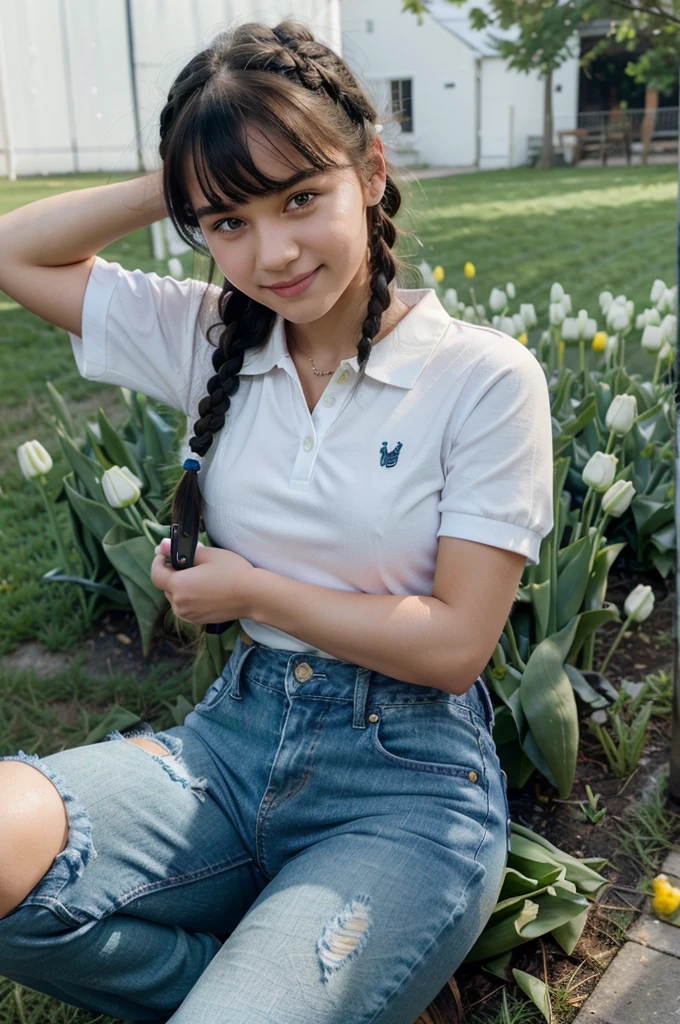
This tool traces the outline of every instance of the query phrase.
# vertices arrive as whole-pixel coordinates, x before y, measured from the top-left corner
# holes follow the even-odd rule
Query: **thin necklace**
[[[312,358],[307,355],[301,348],[301,347],[297,341],[289,336],[286,330],[286,334],[289,339],[294,341],[294,343],[306,357],[311,362],[314,374],[320,376],[330,375],[336,372],[337,365],[335,369],[327,371],[319,371],[314,365]],[[372,347],[375,343],[372,339],[371,343]]]

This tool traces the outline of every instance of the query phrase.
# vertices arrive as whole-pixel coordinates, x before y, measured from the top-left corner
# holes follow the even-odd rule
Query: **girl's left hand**
[[[218,623],[248,617],[249,610],[248,593],[254,566],[241,556],[226,549],[205,546],[201,544],[196,548],[193,567],[176,571],[170,563],[170,539],[164,538],[160,543],[151,566],[151,582],[159,589],[163,590],[176,616],[185,621],[196,624]]]

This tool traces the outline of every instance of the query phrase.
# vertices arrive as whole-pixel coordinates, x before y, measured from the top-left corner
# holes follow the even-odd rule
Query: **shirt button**
[[[335,397],[326,397],[323,401],[323,405],[326,406],[332,406],[335,402]]]
[[[379,715],[375,713],[372,713],[368,715],[368,721],[371,723],[375,723],[379,721]]]
[[[314,444],[313,438],[311,436],[307,436],[303,442],[303,446],[304,450],[308,452],[313,448]]]
[[[337,378],[337,384],[344,384],[349,378],[349,374],[347,370],[343,370]]]
[[[474,783],[477,781],[478,777],[477,773],[473,770],[468,773],[468,777],[470,781]]]

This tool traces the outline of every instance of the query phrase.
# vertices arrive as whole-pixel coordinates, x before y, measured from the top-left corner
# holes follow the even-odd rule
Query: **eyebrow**
[[[297,172],[289,178],[268,190],[264,195],[278,195],[304,180],[320,175],[322,172],[315,168],[305,168]],[[217,213],[228,213],[238,208],[239,205],[247,205],[245,204],[231,204],[220,202],[214,204],[211,203],[198,207],[195,212],[198,219]]]

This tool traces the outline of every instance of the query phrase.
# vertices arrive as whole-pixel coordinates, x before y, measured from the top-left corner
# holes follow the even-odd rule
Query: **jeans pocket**
[[[407,769],[457,777],[476,783],[486,784],[486,766],[473,717],[467,710],[456,707],[450,701],[442,700],[389,706],[376,709],[379,713],[370,716],[374,749],[386,760]]]

